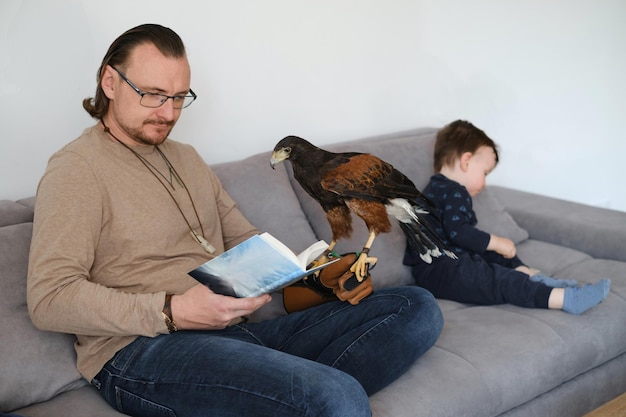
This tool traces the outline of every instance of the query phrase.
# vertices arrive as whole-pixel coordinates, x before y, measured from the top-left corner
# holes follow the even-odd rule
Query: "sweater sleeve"
[[[479,253],[485,252],[490,240],[489,234],[476,228],[475,226],[477,222],[472,206],[472,201],[471,197],[467,192],[464,187],[460,186],[448,190],[441,208],[443,228],[445,233],[449,240],[453,245],[470,252]]]
[[[133,293],[102,285],[90,280],[90,271],[93,265],[103,220],[103,203],[95,176],[85,161],[76,154],[62,151],[51,158],[46,172],[39,185],[36,202],[33,235],[30,254],[27,287],[27,298],[29,311],[34,324],[41,329],[77,334],[106,336],[127,335],[139,335],[151,336],[168,332],[161,315],[165,293]]]

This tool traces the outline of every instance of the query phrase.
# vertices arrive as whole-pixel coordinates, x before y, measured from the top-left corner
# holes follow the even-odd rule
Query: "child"
[[[435,297],[467,303],[486,305],[508,303],[523,307],[560,309],[573,314],[580,314],[599,303],[609,295],[610,280],[604,279],[596,283],[581,286],[574,280],[563,280],[544,276],[525,265],[516,255],[516,247],[510,239],[489,234],[476,228],[477,220],[472,207],[472,198],[481,192],[485,185],[485,178],[497,165],[499,158],[496,145],[485,133],[468,122],[457,120],[438,131],[434,155],[435,173],[423,193],[435,203],[439,218],[431,216],[434,228],[447,246],[457,254],[458,260],[445,257],[434,258],[431,264],[424,263],[408,243],[403,263],[410,266],[417,284],[431,291]]]

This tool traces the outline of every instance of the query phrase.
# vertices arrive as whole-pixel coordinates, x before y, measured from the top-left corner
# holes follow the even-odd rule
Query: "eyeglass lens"
[[[144,93],[141,98],[140,104],[146,107],[150,107],[154,108],[159,107],[164,104],[167,100],[171,98],[173,102],[173,107],[177,109],[184,108],[188,106],[194,101],[195,97],[191,96],[182,96],[170,97],[163,95],[151,93]]]

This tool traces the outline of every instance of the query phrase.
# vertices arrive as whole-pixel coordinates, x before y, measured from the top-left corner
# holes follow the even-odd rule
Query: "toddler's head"
[[[440,130],[437,135],[434,154],[434,168],[436,173],[440,173],[466,187],[469,193],[473,196],[479,193],[485,186],[485,178],[495,167],[499,161],[498,149],[494,141],[481,130],[469,122],[457,119]]]

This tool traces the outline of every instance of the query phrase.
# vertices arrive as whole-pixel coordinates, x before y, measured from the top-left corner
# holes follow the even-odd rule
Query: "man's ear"
[[[103,72],[100,83],[102,89],[104,93],[108,99],[115,99],[115,76],[114,71],[108,64],[103,70]]]
[[[460,167],[463,172],[467,171],[469,163],[473,155],[471,152],[466,152],[461,155],[460,162]]]

